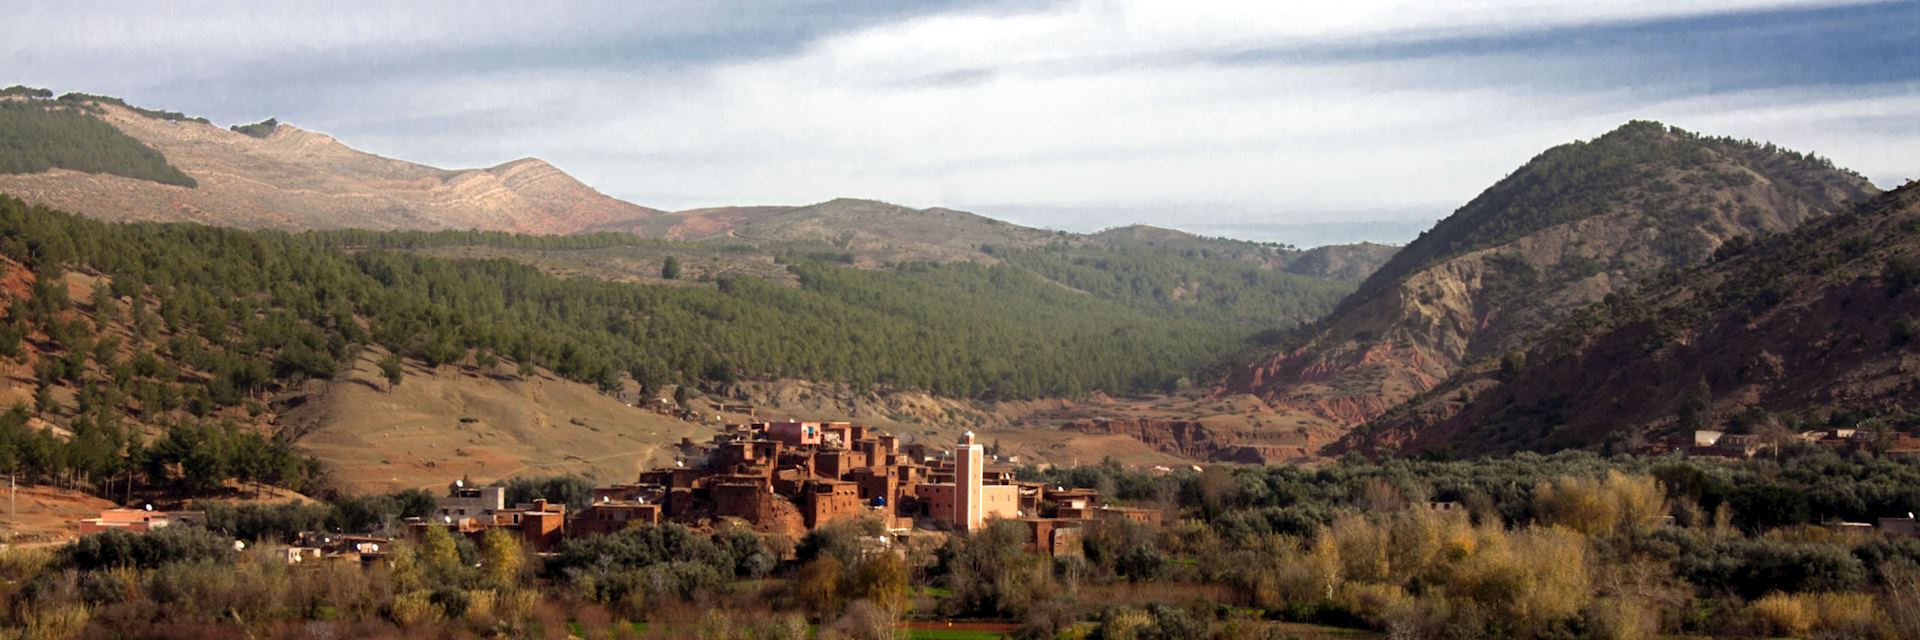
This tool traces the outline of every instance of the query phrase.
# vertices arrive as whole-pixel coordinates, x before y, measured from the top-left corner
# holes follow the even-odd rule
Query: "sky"
[[[1631,119],[1653,119],[1703,133],[1766,140],[1828,157],[1888,188],[1920,174],[1920,2],[1750,0],[1217,2],[1134,0],[1070,2],[696,1],[544,2],[0,2],[0,82],[120,96],[137,105],[186,112],[229,125],[274,117],[375,153],[445,167],[484,167],[526,156],[542,157],[608,194],[663,210],[742,204],[805,204],[843,196],[964,209],[1029,225],[1084,231],[1135,223],[1306,245],[1363,239],[1404,242],[1549,146],[1597,136]]]

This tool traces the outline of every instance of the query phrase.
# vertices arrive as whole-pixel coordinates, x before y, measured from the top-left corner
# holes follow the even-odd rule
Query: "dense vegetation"
[[[1219,258],[1206,249],[1140,247],[1123,249],[1059,246],[1025,250],[990,250],[991,254],[1052,281],[1136,308],[1160,314],[1184,315],[1207,320],[1278,329],[1272,320],[1284,318],[1318,318],[1353,290],[1349,283],[1292,274],[1251,261]]]
[[[1920,471],[1910,461],[1802,447],[1776,461],[1539,455],[1450,462],[1349,460],[1320,469],[1219,467],[1157,475],[1107,464],[1021,473],[1051,483],[1099,488],[1111,500],[1163,510],[1167,524],[1158,528],[1118,519],[1086,523],[1078,556],[1035,554],[1025,524],[1001,520],[967,536],[918,536],[885,544],[877,521],[843,520],[794,539],[721,524],[708,532],[670,523],[566,540],[548,556],[533,557],[501,530],[470,540],[433,527],[368,568],[344,561],[288,568],[276,549],[307,531],[392,530],[397,517],[425,513],[430,503],[419,491],[318,505],[216,507],[206,527],[176,526],[146,536],[116,532],[92,536],[55,550],[0,550],[0,622],[42,637],[137,635],[381,636],[430,631],[447,636],[892,639],[901,621],[1000,621],[1021,638],[1269,638],[1304,632],[1299,623],[1370,629],[1398,638],[1913,637],[1920,628],[1920,541],[1827,525],[1920,509]],[[528,483],[565,493],[569,481],[557,477]]]
[[[1660,176],[1667,171],[1692,171],[1731,187],[1751,183],[1753,176],[1743,172],[1718,172],[1708,169],[1717,155],[1758,171],[1793,196],[1814,204],[1833,175],[1859,176],[1835,167],[1828,159],[1751,141],[1706,137],[1654,122],[1636,121],[1591,141],[1570,143],[1547,150],[1488,189],[1404,248],[1362,285],[1361,292],[1377,292],[1413,272],[1453,256],[1504,244],[1545,228],[1584,219],[1637,200],[1642,208],[1660,215],[1663,231],[1660,242],[1675,243],[1661,250],[1693,263],[1705,258],[1711,247],[1688,244],[1685,229],[1703,217],[1695,212],[1701,205],[1681,198],[1682,191],[1661,188]]]
[[[1247,335],[1285,320],[1243,325],[1194,314],[1180,318],[1069,290],[1019,267],[963,264],[910,264],[887,270],[861,270],[814,262],[788,264],[802,286],[786,288],[751,278],[724,278],[712,287],[655,287],[557,278],[505,260],[450,261],[373,248],[351,251],[333,249],[343,235],[246,232],[189,225],[107,224],[0,200],[0,253],[26,264],[44,284],[75,268],[111,278],[98,303],[141,329],[123,357],[136,360],[141,352],[205,378],[205,385],[175,389],[186,396],[154,405],[192,409],[204,415],[298,380],[330,376],[366,345],[379,344],[432,365],[507,359],[614,390],[627,375],[652,389],[671,382],[728,383],[740,377],[793,377],[922,390],[963,397],[1013,397],[1163,389],[1240,347]],[[39,335],[74,370],[84,369],[96,344],[78,320],[60,320],[72,303],[45,286],[15,323],[27,322],[17,333]],[[600,242],[593,236],[576,240],[523,239],[510,242]]]
[[[102,173],[187,187],[197,186],[193,179],[168,163],[162,154],[80,108],[36,100],[0,100],[0,173],[34,173],[56,168],[92,173]]]
[[[266,138],[276,130],[279,124],[276,118],[269,118],[260,122],[243,125],[232,125],[229,130],[248,136],[258,138]]]

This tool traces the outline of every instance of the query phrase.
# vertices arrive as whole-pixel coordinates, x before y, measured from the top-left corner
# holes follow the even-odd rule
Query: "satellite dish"
[[[246,548],[246,542],[239,540],[235,540],[233,543],[233,547],[235,551],[244,551]]]
[[[154,507],[150,504],[144,504],[144,510],[150,512],[154,511]]]
[[[453,522],[451,517],[449,516],[443,516],[443,521],[448,524],[450,524]]]
[[[456,480],[455,484],[456,488],[459,488],[464,487],[464,481],[462,480]]]

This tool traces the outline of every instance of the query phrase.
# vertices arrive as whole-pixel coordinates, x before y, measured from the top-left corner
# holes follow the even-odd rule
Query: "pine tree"
[[[403,377],[404,370],[402,362],[397,354],[389,353],[377,362],[382,375],[389,384],[388,389],[389,394],[400,383]]]

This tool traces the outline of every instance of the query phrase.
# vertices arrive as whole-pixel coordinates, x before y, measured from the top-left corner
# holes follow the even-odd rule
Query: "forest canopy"
[[[37,173],[57,168],[90,173],[108,174],[192,188],[198,185],[195,180],[167,162],[161,153],[77,107],[60,106],[29,100],[0,100],[0,174]]]

